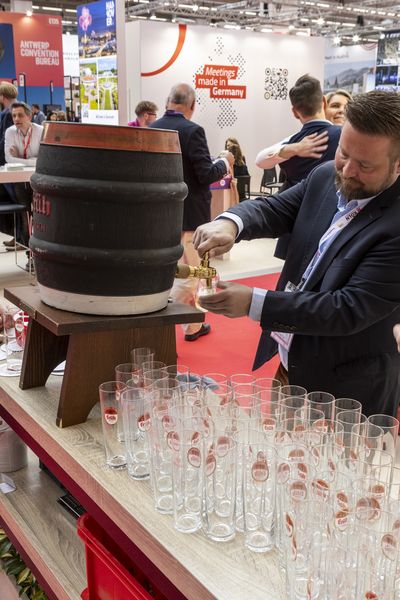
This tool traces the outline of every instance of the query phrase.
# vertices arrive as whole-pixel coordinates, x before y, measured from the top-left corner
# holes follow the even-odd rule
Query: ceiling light
[[[294,30],[295,28],[296,27],[292,24],[290,24],[288,28],[290,30]]]
[[[223,28],[235,30],[240,30],[240,25],[239,25],[232,23],[225,23]]]
[[[355,42],[359,42],[361,38],[360,37],[358,34],[354,34],[352,38],[352,41]]]
[[[309,37],[309,33],[305,31],[297,31],[296,34],[298,36],[305,36]]]
[[[382,33],[379,35],[379,39],[381,40],[385,39],[385,35],[386,34]]]
[[[192,9],[195,13],[196,12],[199,10],[199,6],[197,4],[193,4]]]
[[[245,11],[245,14],[249,16],[257,16],[257,13],[252,11]]]
[[[156,20],[156,16],[153,12],[150,17],[150,20]]]
[[[319,17],[316,21],[317,24],[321,26],[325,23],[325,20],[321,17]]]
[[[46,12],[48,9],[49,11],[62,12],[63,9],[62,8],[54,7],[47,7],[45,8]]]
[[[341,39],[339,35],[336,35],[335,37],[334,35],[333,42],[335,45],[339,45],[341,40]]]
[[[65,11],[63,12],[67,12],[76,14],[77,10],[76,12],[76,9],[71,9],[67,8],[63,10]]]
[[[342,26],[345,27],[352,27],[350,28],[357,26],[353,23],[348,23],[342,22]]]
[[[33,13],[32,10],[28,10],[30,9],[26,10],[26,16],[28,17],[32,17]]]
[[[70,30],[66,31],[66,35],[70,35],[70,31],[68,31]]]
[[[269,33],[273,32],[273,29],[271,28],[264,28],[260,29],[260,32],[265,33]]]
[[[302,22],[309,22],[309,18],[304,17],[299,20]]]

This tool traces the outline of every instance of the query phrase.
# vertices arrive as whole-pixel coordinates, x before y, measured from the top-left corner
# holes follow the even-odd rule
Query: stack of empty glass
[[[156,511],[172,516],[176,529],[189,535],[202,530],[211,541],[226,542],[239,535],[248,549],[256,553],[277,552],[289,599],[335,600],[366,599],[393,600],[400,591],[400,470],[393,466],[399,425],[395,418],[383,415],[364,416],[360,402],[349,398],[336,399],[327,392],[309,392],[298,386],[281,386],[277,380],[240,374],[229,377],[219,373],[193,374],[183,365],[166,365],[155,359],[154,352],[144,348],[132,350],[131,363],[116,367],[116,381],[101,385],[102,414],[108,465],[120,469],[125,458],[129,476],[136,480],[149,478]],[[114,397],[104,400],[104,385]],[[114,428],[111,444],[109,430]]]

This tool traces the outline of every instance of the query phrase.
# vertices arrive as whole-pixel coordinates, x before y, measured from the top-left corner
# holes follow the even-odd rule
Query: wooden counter
[[[219,544],[211,542],[200,532],[188,536],[174,530],[172,517],[158,514],[154,509],[148,482],[135,482],[129,478],[126,471],[113,472],[106,467],[102,445],[98,406],[94,407],[86,422],[60,430],[54,422],[60,391],[60,380],[52,376],[45,387],[21,391],[16,379],[0,379],[0,413],[53,472],[118,543],[135,558],[145,574],[172,600],[183,598],[194,600],[218,599],[223,600],[281,600],[285,598],[275,552],[268,554],[255,554],[244,548],[241,534],[229,543]]]

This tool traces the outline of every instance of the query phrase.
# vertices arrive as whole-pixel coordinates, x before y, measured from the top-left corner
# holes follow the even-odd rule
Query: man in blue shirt
[[[280,373],[284,372],[291,384],[300,385],[311,391],[320,390],[330,392],[336,397],[349,397],[361,401],[365,415],[380,413],[395,416],[400,396],[400,358],[393,335],[393,328],[400,318],[400,95],[389,92],[374,91],[359,95],[347,106],[347,116],[334,162],[327,162],[313,170],[305,180],[280,194],[243,203],[225,213],[217,220],[197,229],[192,242],[201,256],[208,250],[211,256],[228,251],[236,241],[265,237],[276,237],[291,231],[292,239],[276,291],[257,290],[235,284],[223,284],[221,293],[202,298],[201,303],[204,308],[231,317],[247,315],[260,321],[262,332],[253,368],[258,368],[279,351],[281,362]]]

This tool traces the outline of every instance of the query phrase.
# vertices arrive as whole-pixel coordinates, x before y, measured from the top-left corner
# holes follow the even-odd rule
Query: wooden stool
[[[4,289],[4,297],[25,311],[30,316],[20,381],[21,390],[44,386],[53,369],[62,361],[66,360],[56,423],[60,427],[65,427],[86,421],[88,414],[98,400],[98,386],[103,382],[115,379],[115,366],[121,363],[130,362],[130,351],[135,347],[147,346],[154,349],[157,359],[169,364],[176,364],[176,350],[175,323],[204,322],[204,313],[187,305],[171,303],[164,309],[154,313],[130,316],[97,316],[74,313],[52,308],[41,302],[38,287],[34,285]]]

